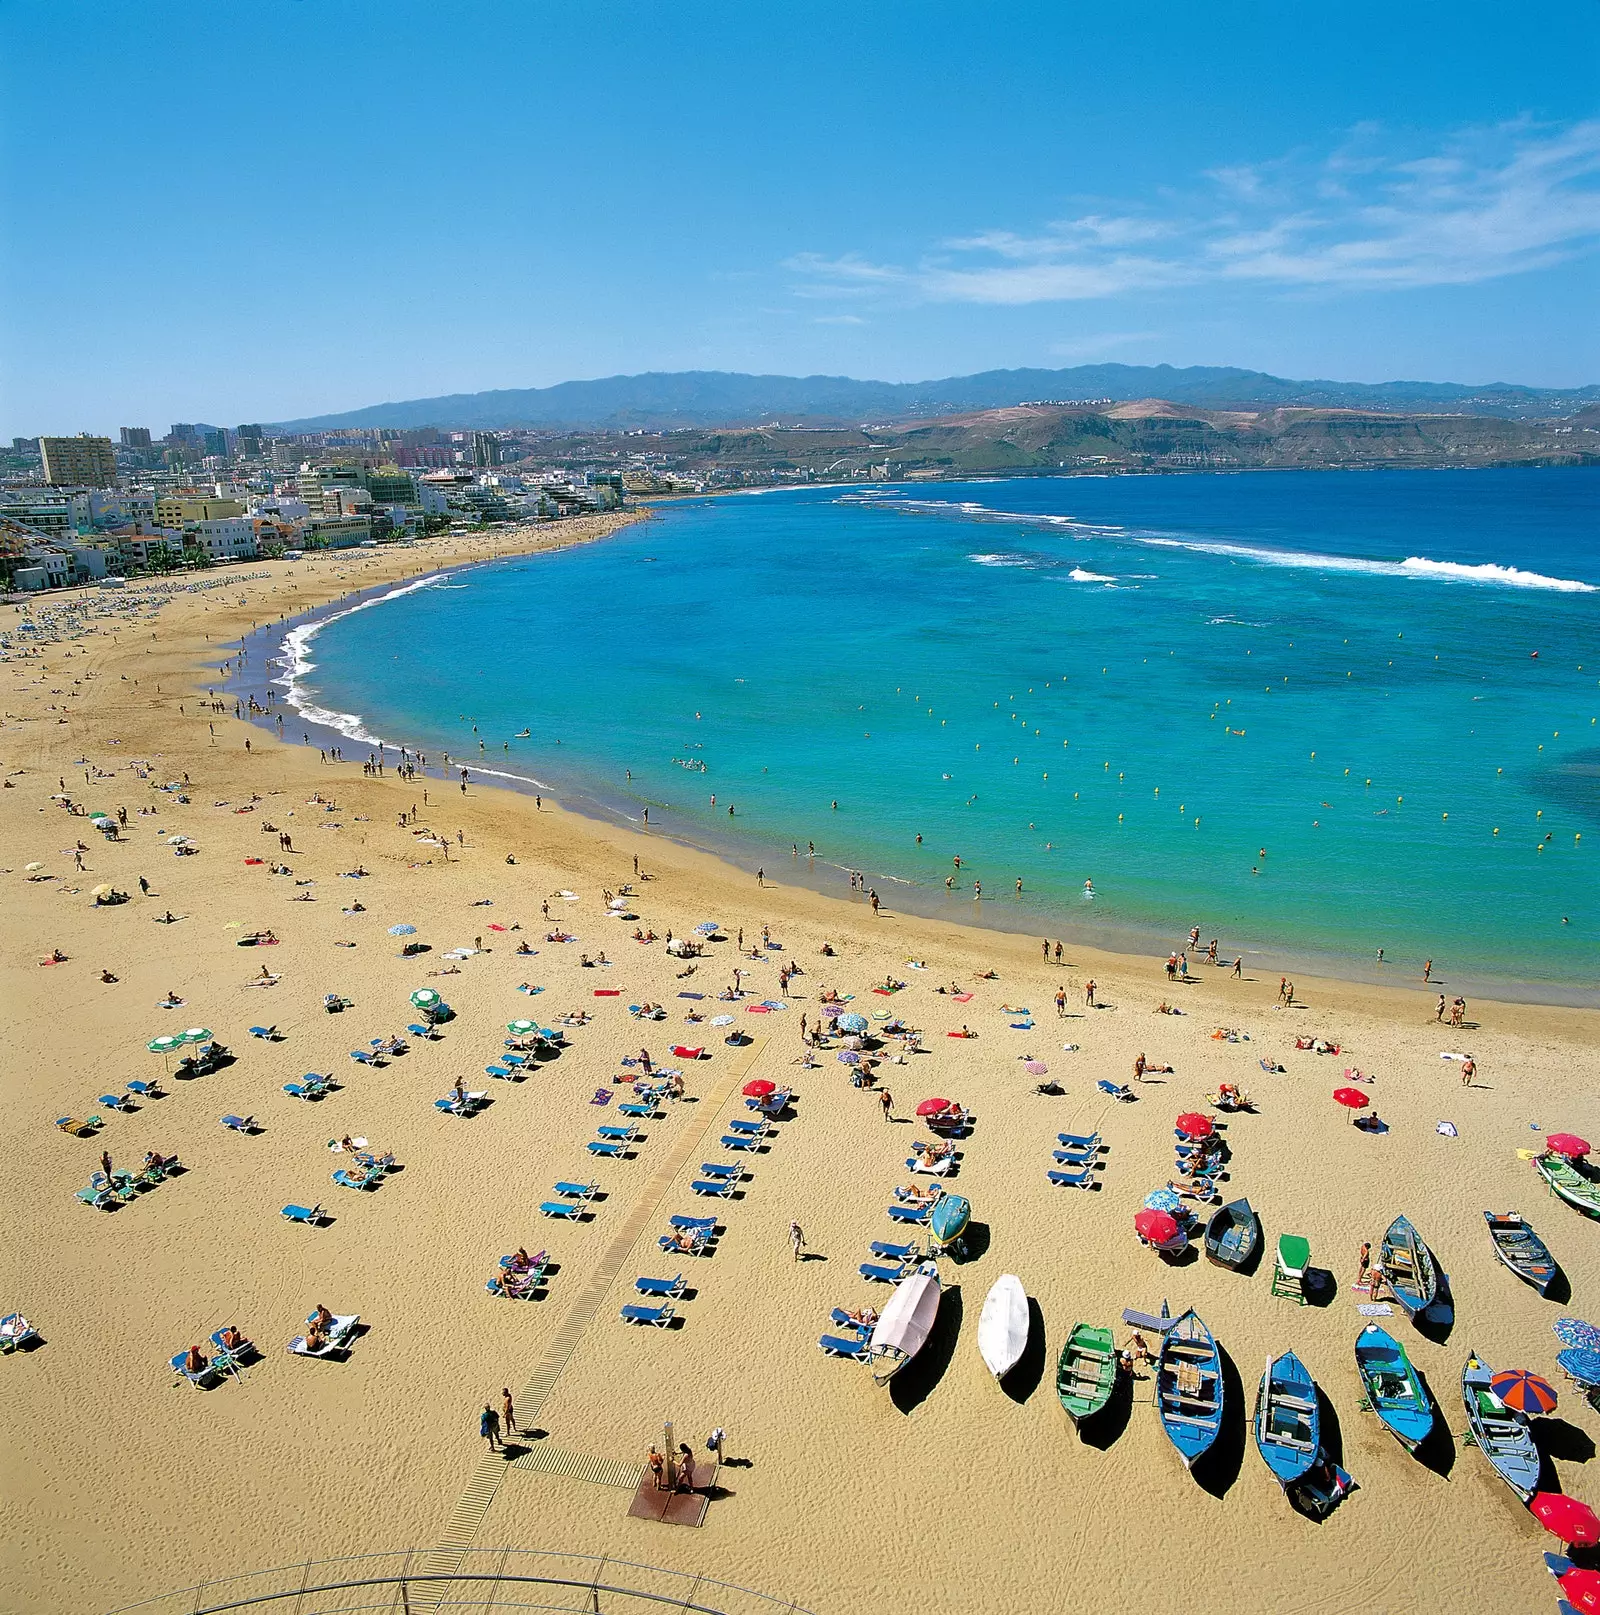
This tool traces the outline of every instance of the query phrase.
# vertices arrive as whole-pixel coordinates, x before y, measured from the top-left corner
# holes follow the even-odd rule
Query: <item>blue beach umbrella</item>
[[[1600,1352],[1600,1327],[1570,1316],[1560,1318],[1552,1325],[1553,1331],[1564,1345]]]
[[[844,1063],[848,1065],[854,1065],[859,1063],[861,1059],[860,1053],[853,1050],[847,1050],[839,1053],[836,1057],[839,1063]]]
[[[1559,1367],[1585,1388],[1600,1386],[1600,1351],[1580,1348],[1569,1348],[1557,1354],[1556,1360]]]
[[[417,929],[414,925],[404,923],[388,927],[388,934],[398,937],[416,934]]]
[[[1144,1206],[1149,1209],[1164,1211],[1170,1214],[1175,1214],[1181,1209],[1182,1203],[1181,1197],[1173,1190],[1162,1188],[1145,1197]]]
[[[858,1033],[865,1032],[869,1026],[866,1018],[858,1013],[851,1012],[839,1015],[838,1020],[839,1027],[847,1032]]]
[[[721,930],[720,924],[713,922],[704,922],[693,927],[697,933],[707,936],[713,935]]]

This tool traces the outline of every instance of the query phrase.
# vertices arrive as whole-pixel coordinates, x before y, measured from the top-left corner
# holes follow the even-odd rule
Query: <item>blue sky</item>
[[[651,369],[711,368],[915,379],[993,368],[1103,361],[1238,364],[1294,377],[1599,382],[1600,5],[1556,0],[1525,21],[1502,4],[1178,5],[723,4],[549,0],[258,0],[249,6],[171,0],[0,0],[0,433],[279,419],[393,399]]]

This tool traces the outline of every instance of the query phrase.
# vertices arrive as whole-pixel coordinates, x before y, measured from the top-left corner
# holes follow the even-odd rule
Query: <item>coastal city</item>
[[[0,1615],[1369,1615],[1600,1615],[1600,268],[1600,5],[1552,0],[1520,28],[1489,2],[1071,9],[1024,0],[661,6],[633,0],[442,6],[438,0],[9,0],[0,62],[0,650],[0,1128]]]

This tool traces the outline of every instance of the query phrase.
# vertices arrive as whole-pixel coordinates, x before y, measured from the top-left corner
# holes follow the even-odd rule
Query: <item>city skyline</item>
[[[648,371],[711,370],[900,380],[1101,361],[1234,365],[1285,376],[1577,387],[1600,380],[1592,307],[1600,226],[1600,128],[1589,64],[1600,40],[1593,7],[1555,6],[1535,39],[1517,38],[1489,6],[1360,9],[1326,22],[1238,4],[1198,17],[1072,17],[1041,7],[892,6],[875,13],[869,42],[852,12],[818,8],[780,38],[715,3],[663,15],[620,4],[446,17],[417,3],[316,10],[284,0],[241,16],[189,4],[108,11],[67,1],[13,7],[6,65],[5,197],[12,217],[34,221],[4,248],[3,436],[110,432],[125,423],[280,421],[402,399]],[[126,83],[163,77],[181,95],[126,97]]]

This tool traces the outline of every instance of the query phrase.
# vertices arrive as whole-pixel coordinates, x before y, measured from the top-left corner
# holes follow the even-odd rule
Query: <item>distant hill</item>
[[[386,403],[339,413],[277,423],[270,430],[293,432],[369,427],[660,429],[752,425],[770,421],[856,424],[910,420],[1044,401],[1132,401],[1156,397],[1200,408],[1343,408],[1406,413],[1442,412],[1543,420],[1600,402],[1600,386],[1558,390],[1494,383],[1476,387],[1452,383],[1397,381],[1376,384],[1292,380],[1232,367],[1137,366],[1106,364],[1068,368],[1003,370],[917,383],[889,383],[832,376],[795,377],[702,371],[644,374]]]

